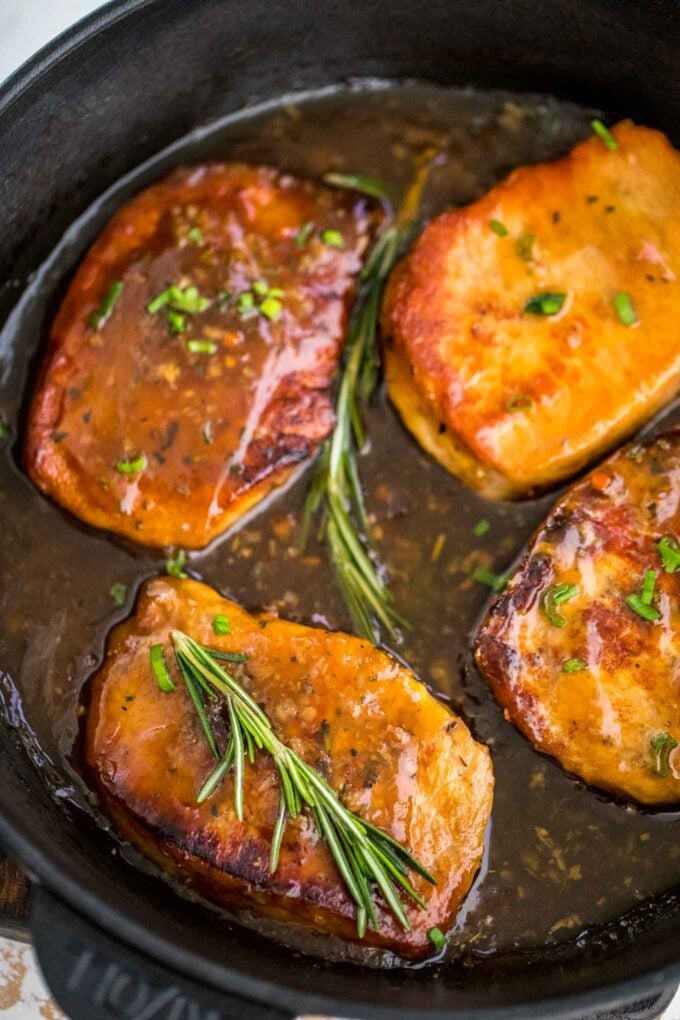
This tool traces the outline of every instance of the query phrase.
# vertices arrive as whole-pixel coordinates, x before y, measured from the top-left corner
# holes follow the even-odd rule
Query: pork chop
[[[534,745],[590,784],[649,805],[680,803],[680,573],[680,430],[676,429],[647,444],[622,449],[572,488],[561,498],[535,537],[524,560],[485,618],[476,640],[477,660],[506,714]]]
[[[364,199],[348,192],[334,191],[267,169],[234,164],[214,164],[180,169],[134,198],[117,213],[82,262],[57,315],[32,406],[24,455],[30,476],[43,491],[86,522],[152,546],[203,547],[309,459],[333,427],[333,412],[329,389],[337,369],[354,282],[375,220]]]
[[[403,900],[412,929],[404,932],[378,896],[379,931],[368,929],[360,944],[392,950],[405,958],[432,952],[427,931],[450,928],[480,864],[492,800],[493,776],[488,751],[474,740],[464,723],[430,695],[406,668],[361,638],[293,624],[269,615],[253,616],[201,583],[161,577],[145,584],[134,616],[112,632],[103,666],[93,679],[86,725],[86,761],[107,810],[121,835],[215,903],[349,941],[358,941],[354,906],[326,845],[306,812],[287,824],[276,873],[270,873],[270,850],[279,802],[279,784],[271,758],[259,751],[254,765],[246,765],[243,823],[235,815],[232,772],[208,800],[197,804],[197,793],[215,765],[188,694],[169,657],[176,690],[161,692],[149,664],[149,646],[162,642],[170,650],[169,633],[177,628],[210,648],[249,656],[243,666],[233,665],[234,674],[267,713],[279,738],[325,777],[349,809],[401,842],[435,876],[436,886],[415,875],[414,886],[425,899],[426,910]],[[212,623],[216,616],[227,617],[230,634],[216,635]]]
[[[400,414],[421,444],[446,468],[490,497],[522,496],[566,478],[644,423],[676,393],[680,384],[680,155],[660,132],[624,121],[613,130],[612,149],[595,134],[559,161],[521,168],[471,206],[444,213],[431,222],[391,278],[383,312],[388,390]]]

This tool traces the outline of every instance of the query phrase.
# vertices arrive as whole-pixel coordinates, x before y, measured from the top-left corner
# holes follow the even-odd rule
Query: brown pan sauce
[[[371,447],[360,461],[368,505],[399,608],[411,625],[396,651],[438,695],[464,716],[477,738],[490,745],[496,773],[496,792],[485,863],[458,917],[452,953],[488,954],[574,942],[586,928],[606,924],[680,882],[680,816],[671,812],[647,813],[586,788],[540,754],[508,723],[473,665],[469,640],[490,590],[470,577],[477,566],[501,573],[514,561],[557,495],[516,503],[488,502],[445,472],[415,445],[382,395],[367,413]],[[83,686],[101,657],[108,630],[130,611],[140,581],[165,570],[165,557],[81,525],[38,493],[17,465],[18,438],[33,383],[36,351],[75,265],[107,218],[99,204],[84,217],[79,244],[64,245],[47,272],[39,273],[0,337],[0,413],[13,432],[0,446],[0,658],[4,671],[4,700],[56,796],[93,810],[74,757]],[[476,198],[515,166],[562,154],[588,133],[591,112],[550,99],[420,87],[373,87],[340,91],[244,113],[181,143],[139,179],[124,182],[118,204],[173,165],[211,158],[263,163],[313,178],[332,170],[375,176],[391,183],[396,198],[405,193],[417,165],[434,156],[421,207],[423,218]],[[309,477],[308,473],[206,551],[190,558],[187,571],[250,608],[275,608],[285,618],[335,628],[350,628],[324,548],[313,544],[303,556],[297,552],[298,521]],[[108,592],[118,582],[128,587],[125,604],[118,608]],[[479,521],[488,521],[487,533],[474,535]],[[664,425],[678,417],[667,410]]]

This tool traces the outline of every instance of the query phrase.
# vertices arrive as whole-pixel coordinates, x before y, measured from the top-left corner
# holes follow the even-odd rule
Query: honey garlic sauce
[[[643,812],[586,788],[540,754],[507,722],[472,662],[468,641],[490,591],[471,577],[476,566],[502,573],[516,558],[558,495],[514,504],[483,500],[431,461],[407,435],[388,403],[378,398],[366,415],[371,446],[359,462],[376,539],[387,565],[398,609],[411,624],[396,652],[469,723],[476,738],[490,745],[496,777],[495,800],[484,865],[459,915],[453,952],[473,961],[522,948],[542,954],[560,944],[571,946],[585,928],[609,923],[680,882],[680,824],[676,814]],[[476,198],[518,165],[560,155],[589,133],[590,112],[548,99],[412,86],[348,90],[248,112],[184,142],[157,163],[159,178],[175,165],[214,159],[264,164],[313,179],[330,170],[364,174],[390,181],[396,198],[405,192],[426,149],[436,152],[420,209],[425,217]],[[0,464],[0,557],[4,579],[0,589],[0,660],[38,745],[56,766],[54,776],[79,804],[89,806],[72,759],[81,686],[100,659],[108,630],[129,613],[140,581],[165,569],[165,555],[118,542],[78,523],[37,492],[16,465],[16,443],[2,441]],[[323,548],[312,543],[304,556],[297,552],[299,517],[309,477],[308,473],[204,554],[191,556],[185,570],[252,609],[272,608],[291,620],[345,628],[350,626]],[[16,432],[32,383],[29,360],[53,313],[55,289],[66,280],[86,248],[85,241],[58,254],[48,276],[39,277],[2,334],[0,412]],[[95,205],[81,230],[103,227],[107,217]],[[117,582],[128,587],[123,606],[118,607],[108,592]],[[121,187],[119,206],[136,190],[133,183]],[[485,534],[474,535],[480,520],[490,524]]]

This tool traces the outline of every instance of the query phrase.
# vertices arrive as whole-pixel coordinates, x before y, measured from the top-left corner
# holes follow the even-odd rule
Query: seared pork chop
[[[535,745],[591,784],[652,806],[680,802],[680,573],[680,430],[674,430],[645,445],[636,445],[620,451],[565,493],[540,529],[506,590],[491,607],[476,640],[476,658],[506,714]]]
[[[316,450],[333,426],[333,412],[329,391],[343,343],[348,305],[373,223],[364,199],[345,192],[335,192],[266,168],[218,164],[180,169],[134,198],[114,216],[79,268],[57,316],[32,407],[25,450],[28,472],[39,487],[81,519],[149,545],[201,548],[283,481]]]
[[[595,135],[558,161],[520,169],[471,206],[443,214],[430,223],[391,278],[382,318],[388,339],[386,369],[389,393],[404,421],[425,448],[453,473],[491,497],[516,497],[566,478],[648,419],[674,395],[680,384],[680,156],[660,132],[623,122],[614,129],[615,149]]]
[[[480,864],[494,788],[489,752],[474,740],[463,722],[432,697],[405,667],[358,637],[301,626],[266,615],[255,617],[199,582],[160,578],[145,584],[134,617],[113,630],[104,663],[93,680],[86,726],[86,759],[105,806],[120,833],[166,869],[218,904],[356,942],[355,905],[308,813],[288,822],[276,873],[270,873],[270,850],[279,802],[279,785],[272,759],[260,751],[245,771],[244,821],[239,823],[234,809],[232,772],[207,801],[197,804],[197,794],[214,764],[192,703],[173,663],[176,690],[161,692],[149,664],[149,646],[162,642],[169,650],[169,633],[177,628],[213,649],[247,654],[245,665],[229,667],[268,715],[279,738],[325,777],[348,808],[400,841],[437,879],[434,886],[415,875],[414,886],[426,901],[426,910],[403,900],[412,929],[404,932],[378,897],[379,932],[369,928],[361,942],[411,957],[427,954],[431,927],[449,928]],[[212,622],[217,615],[228,618],[230,634],[215,635]]]

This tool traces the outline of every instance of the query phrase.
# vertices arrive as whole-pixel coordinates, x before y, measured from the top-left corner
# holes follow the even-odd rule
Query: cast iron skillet
[[[534,90],[621,112],[664,130],[678,145],[680,8],[675,0],[475,0],[363,0],[359,3],[328,0],[118,0],[71,30],[35,57],[0,91],[0,317],[8,314],[28,274],[44,259],[69,223],[117,178],[195,126],[239,108],[247,102],[361,76]],[[73,817],[59,808],[9,726],[0,726],[0,837],[36,880],[32,928],[38,955],[56,995],[73,1018],[227,1017],[282,1018],[305,1012],[352,1017],[494,1018],[569,1017],[654,995],[680,979],[680,892],[651,903],[633,937],[616,946],[587,939],[574,960],[527,969],[522,962],[472,971],[464,982],[432,970],[384,972],[317,964],[249,935],[226,936],[201,906],[179,901],[161,884],[111,854],[111,840],[86,816]]]

